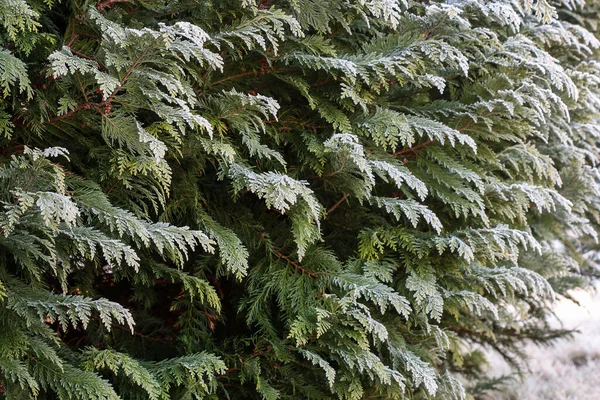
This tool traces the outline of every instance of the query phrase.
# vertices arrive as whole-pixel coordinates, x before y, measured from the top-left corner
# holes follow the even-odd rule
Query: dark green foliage
[[[599,273],[594,244],[600,213],[598,177],[600,86],[596,31],[600,3],[593,1],[405,1],[391,0],[187,1],[82,1],[0,0],[0,396],[9,399],[259,399],[466,398],[502,384],[503,379],[483,380],[481,346],[497,350],[518,368],[523,364],[521,345],[528,339],[544,344],[569,332],[551,330],[546,323],[552,299]],[[457,378],[473,381],[468,394]]]

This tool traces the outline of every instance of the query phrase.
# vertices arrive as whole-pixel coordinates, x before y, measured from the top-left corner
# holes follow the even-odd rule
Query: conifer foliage
[[[599,153],[600,70],[597,33],[600,2],[579,0],[467,0],[445,1],[383,0],[176,0],[0,0],[0,397],[8,399],[252,399],[473,398],[484,390],[482,346],[498,351],[517,367],[523,363],[520,347],[527,340],[547,342],[566,333],[548,328],[545,320],[552,299],[598,273],[593,247],[600,215]]]

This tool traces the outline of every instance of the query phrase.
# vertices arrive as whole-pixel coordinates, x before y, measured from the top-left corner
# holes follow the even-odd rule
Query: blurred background
[[[572,339],[562,339],[547,347],[542,347],[531,344],[527,346],[527,353],[531,358],[530,369],[521,380],[515,376],[515,380],[508,384],[505,392],[495,395],[497,400],[600,400],[600,282],[596,282],[594,291],[573,290],[571,294],[576,302],[565,299],[557,300],[555,307],[555,315],[552,319],[553,326],[577,330]],[[491,354],[489,367],[490,375],[495,376],[510,374],[510,368],[498,354]]]

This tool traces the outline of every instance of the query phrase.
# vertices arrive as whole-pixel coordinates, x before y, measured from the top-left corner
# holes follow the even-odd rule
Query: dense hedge
[[[15,399],[305,399],[462,398],[479,395],[500,382],[484,380],[482,347],[493,348],[518,367],[524,361],[519,349],[526,340],[546,342],[567,333],[549,328],[545,321],[552,299],[598,273],[593,247],[600,208],[598,184],[600,81],[596,33],[600,2],[579,0],[447,1],[373,0],[192,1],[130,0],[80,1],[0,0],[0,397]]]

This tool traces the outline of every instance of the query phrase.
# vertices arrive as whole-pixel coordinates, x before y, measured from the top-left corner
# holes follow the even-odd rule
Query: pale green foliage
[[[416,387],[422,384],[430,395],[435,395],[437,391],[438,387],[437,381],[434,377],[433,368],[408,349],[399,348],[391,344],[389,347],[393,362],[403,364],[405,369],[410,373]]]
[[[281,154],[260,143],[260,135],[265,133],[266,127],[263,121],[273,118],[277,119],[277,113],[279,109],[279,104],[273,99],[259,94],[255,95],[249,95],[238,93],[233,89],[229,92],[223,92],[223,94],[214,100],[214,107],[221,113],[220,119],[226,120],[231,129],[241,136],[242,142],[248,149],[249,155],[261,159],[271,160],[275,158],[284,168],[286,164]]]
[[[29,98],[33,95],[26,69],[26,65],[19,59],[15,57],[9,52],[0,48],[0,89],[2,89],[2,96],[6,97],[11,92],[11,88],[18,86],[18,91],[26,93]]]
[[[479,284],[488,292],[497,297],[500,293],[504,296],[511,295],[518,293],[528,296],[537,297],[552,297],[554,293],[551,287],[545,279],[533,271],[518,267],[504,268],[489,268],[477,267],[473,269],[473,278]]]
[[[91,348],[85,351],[82,358],[82,364],[83,368],[89,371],[107,369],[116,375],[123,374],[147,393],[149,399],[154,400],[162,398],[165,394],[156,378],[142,365],[137,361],[126,355],[112,350],[99,350]]]
[[[49,365],[42,362],[37,362],[33,368],[36,379],[41,385],[46,390],[50,389],[57,394],[58,399],[63,400],[90,399],[91,400],[117,400],[120,398],[107,380],[102,379],[97,375],[91,372],[83,371],[66,364],[62,370],[57,368],[53,365]]]
[[[234,191],[238,193],[245,188],[265,201],[267,208],[274,208],[282,213],[290,212],[293,225],[294,233],[298,248],[298,256],[302,260],[308,246],[320,238],[320,222],[322,207],[314,196],[312,190],[308,188],[307,182],[295,180],[289,176],[276,172],[256,173],[241,164],[232,164],[227,174],[232,180]]]
[[[335,381],[336,374],[335,370],[327,361],[317,354],[303,349],[299,349],[300,353],[307,359],[315,365],[317,365],[322,368],[326,375],[330,387],[332,387]]]
[[[32,33],[36,33],[41,25],[38,21],[40,15],[39,11],[25,0],[3,0],[0,4],[0,25],[10,40],[17,44],[19,49],[25,53],[31,52],[37,39],[35,35],[29,35]],[[5,51],[0,46],[0,72],[3,67],[2,53]],[[45,4],[52,5],[53,0],[47,0]]]
[[[391,305],[397,313],[406,317],[409,315],[411,309],[409,303],[404,297],[399,295],[385,285],[358,275],[348,274],[341,274],[333,279],[334,284],[348,292],[340,302],[345,302],[347,298],[349,301],[353,301],[361,297],[374,303],[379,309],[382,314],[386,312],[387,308]]]
[[[180,270],[157,265],[158,266],[153,266],[153,271],[157,278],[170,278],[173,283],[177,281],[183,283],[183,289],[192,301],[197,300],[203,304],[207,304],[219,312],[221,311],[221,303],[218,295],[215,290],[206,280],[187,274]]]
[[[435,276],[431,273],[413,273],[406,279],[406,288],[414,292],[415,301],[415,305],[439,323],[443,310],[443,299],[441,294],[437,288]]]
[[[216,383],[215,375],[225,373],[226,367],[221,359],[211,354],[203,353],[199,353],[177,358],[167,359],[152,364],[149,368],[157,377],[163,389],[167,391],[173,386],[179,386],[183,384],[188,390],[196,396],[200,396],[207,393],[214,391]]]
[[[240,47],[245,47],[244,51],[258,49],[266,50],[268,45],[272,46],[274,52],[276,55],[280,41],[285,40],[286,26],[294,36],[302,37],[304,34],[298,21],[280,10],[260,10],[254,9],[253,17],[244,19],[232,30],[225,29],[214,36],[213,40],[220,45],[224,44],[232,48],[235,53],[240,53]]]
[[[373,197],[369,201],[386,210],[388,212],[394,215],[394,216],[399,222],[403,216],[406,216],[415,229],[418,225],[420,218],[424,219],[436,232],[440,233],[442,229],[442,225],[436,215],[425,206],[420,204],[413,200],[403,200],[395,198],[388,198]]]
[[[229,272],[234,274],[238,280],[242,278],[247,274],[249,252],[243,245],[239,238],[230,230],[218,224],[208,215],[199,211],[199,219],[208,236],[214,240],[218,246],[220,257],[223,263],[227,268]]]
[[[600,78],[597,2],[529,0],[495,1],[316,0],[213,2],[108,1],[82,4],[34,0],[0,0],[0,157],[0,324],[0,386],[7,397],[47,399],[311,399],[416,398],[465,399],[480,394],[469,384],[482,360],[470,344],[492,347],[513,361],[523,339],[545,342],[565,333],[549,330],[544,321],[551,300],[599,271],[592,246],[600,220],[599,152]]]
[[[93,75],[103,94],[103,100],[106,100],[120,85],[119,80],[101,71],[99,66],[95,63],[91,61],[74,55],[68,47],[63,47],[60,51],[56,51],[50,55],[49,60],[51,63],[52,73],[55,78],[72,74],[79,73],[84,74],[89,73]],[[63,114],[71,110],[65,109]]]
[[[419,137],[425,136],[430,140],[439,140],[443,145],[447,139],[453,147],[456,143],[469,145],[476,152],[476,143],[471,137],[456,130],[440,122],[423,117],[400,113],[391,109],[387,109],[378,107],[372,115],[367,116],[361,121],[356,124],[361,132],[367,133],[372,137],[376,144],[380,146],[385,150],[389,149],[393,151],[397,149],[399,144],[405,147],[411,147]]]
[[[111,330],[113,322],[126,325],[133,331],[134,322],[131,313],[119,304],[103,299],[94,300],[81,296],[59,295],[42,292],[33,293],[25,288],[16,286],[14,282],[8,282],[13,284],[11,289],[7,294],[6,307],[28,321],[32,321],[36,318],[40,320],[52,323],[57,321],[64,330],[68,329],[70,325],[76,327],[80,322],[85,329],[90,321],[92,312],[96,312],[107,330]]]
[[[66,157],[67,153],[63,148],[50,148],[43,150],[25,148],[23,154],[13,156],[9,164],[0,167],[3,185],[9,189],[12,199],[5,200],[0,218],[2,233],[0,245],[4,249],[11,249],[13,256],[22,269],[33,281],[40,280],[47,269],[54,271],[65,291],[67,275],[86,259],[95,262],[103,261],[105,270],[131,267],[137,271],[140,267],[139,252],[122,239],[130,240],[139,248],[153,249],[166,259],[181,264],[187,259],[190,250],[200,246],[211,252],[213,243],[203,232],[173,226],[166,223],[150,223],[139,219],[129,212],[111,205],[106,196],[97,185],[84,181],[67,179],[60,165],[49,162],[48,157]],[[96,318],[109,333],[115,325],[123,325],[133,333],[135,323],[131,312],[120,304],[103,298],[95,299],[79,295],[51,293],[36,287],[27,287],[15,277],[8,277],[3,273],[3,306],[16,318],[20,318],[29,329],[39,330],[40,324],[55,323],[63,330],[87,328]],[[38,355],[42,360],[31,369],[18,360],[19,352],[3,358],[2,368],[6,377],[34,395],[43,390],[52,389],[62,399],[115,399],[119,398],[107,381],[99,379],[97,375],[81,371],[65,363],[46,342],[25,335],[28,351]],[[213,288],[203,280],[172,269],[167,275],[180,280],[191,297],[219,309],[220,302]],[[70,378],[65,380],[58,380],[57,366]],[[87,221],[97,223],[98,227],[81,225],[83,216]],[[116,236],[107,235],[103,227]]]

